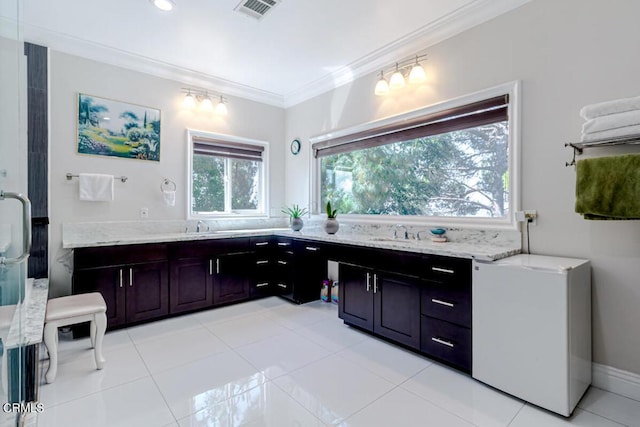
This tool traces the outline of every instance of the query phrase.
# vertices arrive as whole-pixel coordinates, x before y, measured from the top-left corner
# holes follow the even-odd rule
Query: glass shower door
[[[25,321],[20,308],[25,299],[27,262],[31,235],[30,228],[31,218],[29,201],[23,195],[27,193],[26,70],[21,23],[21,0],[1,0],[0,5],[0,406],[0,425],[19,425],[21,418],[20,403],[29,399],[25,393],[23,341]]]

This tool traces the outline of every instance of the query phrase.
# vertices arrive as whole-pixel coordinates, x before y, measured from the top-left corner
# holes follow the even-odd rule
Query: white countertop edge
[[[346,235],[329,235],[321,231],[306,232],[278,231],[235,232],[229,231],[212,233],[208,232],[198,233],[172,233],[152,235],[131,236],[92,241],[75,241],[63,239],[63,248],[69,249],[152,243],[165,243],[187,241],[211,240],[242,237],[277,236],[306,239],[324,242],[348,244],[356,246],[397,250],[418,253],[491,261],[521,253],[521,248],[517,246],[503,246],[486,243],[447,242],[443,243],[434,243],[427,241],[418,242],[414,240],[406,242],[400,239],[396,241],[372,241],[370,236]]]

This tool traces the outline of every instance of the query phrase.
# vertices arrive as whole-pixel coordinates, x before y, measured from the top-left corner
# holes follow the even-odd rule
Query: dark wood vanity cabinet
[[[471,261],[467,259],[360,248],[352,248],[340,258],[350,261],[340,263],[339,315],[346,323],[362,328],[387,339],[397,342],[466,372],[470,372],[471,366]]]
[[[74,257],[73,293],[101,292],[107,305],[108,328],[116,327],[166,316],[169,312],[167,244],[162,244],[88,248],[75,249]]]
[[[416,349],[420,346],[420,288],[415,278],[380,271],[370,268],[341,263],[339,273],[340,277],[339,300],[339,317],[348,323],[373,332],[379,335]]]
[[[269,235],[264,237],[256,237],[250,239],[250,247],[254,257],[250,260],[250,264],[249,268],[252,270],[249,293],[251,298],[257,298],[274,294],[275,283],[273,281],[274,276],[273,271],[274,255],[274,239]]]

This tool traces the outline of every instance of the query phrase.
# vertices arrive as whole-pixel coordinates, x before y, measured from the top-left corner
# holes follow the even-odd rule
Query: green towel
[[[640,219],[640,154],[583,159],[577,162],[576,181],[576,196],[575,211],[583,215],[584,219],[595,220],[619,220]]]

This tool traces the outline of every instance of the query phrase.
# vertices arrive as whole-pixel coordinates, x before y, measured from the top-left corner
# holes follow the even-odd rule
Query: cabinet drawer
[[[428,256],[425,277],[425,278],[430,280],[451,283],[451,282],[471,284],[471,260],[465,259],[446,257]]]
[[[421,291],[421,314],[436,318],[467,327],[471,327],[471,290],[469,285],[460,283],[430,282],[425,282],[425,285]]]
[[[254,237],[250,239],[250,244],[251,250],[257,253],[266,252],[264,253],[269,253],[271,249],[274,245],[270,236],[263,237]]]
[[[253,297],[264,296],[268,295],[272,293],[273,287],[268,279],[264,279],[258,278],[252,284],[250,290],[250,296]]]
[[[421,350],[428,354],[451,364],[466,372],[470,372],[471,368],[471,330],[464,327],[423,315],[421,318]]]
[[[92,268],[128,264],[167,260],[168,256],[167,244],[142,244],[138,245],[128,245],[104,247],[79,248],[74,250],[74,268],[79,269]]]

